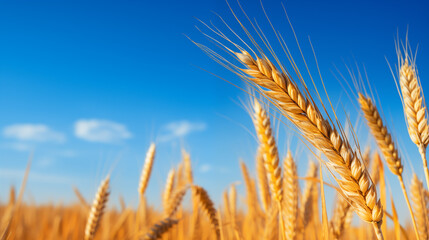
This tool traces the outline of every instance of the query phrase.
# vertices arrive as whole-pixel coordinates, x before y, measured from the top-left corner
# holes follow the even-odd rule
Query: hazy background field
[[[0,3],[0,126],[0,200],[6,201],[10,185],[19,187],[30,152],[35,153],[25,196],[26,201],[67,203],[76,201],[71,186],[77,186],[87,199],[91,199],[101,179],[112,169],[112,196],[110,204],[117,204],[118,195],[122,195],[129,204],[138,204],[137,186],[144,155],[151,141],[156,142],[158,146],[154,169],[147,194],[149,203],[157,203],[168,169],[180,161],[182,147],[190,152],[194,166],[195,181],[209,190],[214,200],[219,201],[223,190],[232,182],[241,181],[238,160],[240,158],[253,167],[256,144],[250,119],[239,99],[247,100],[246,94],[229,84],[207,73],[211,72],[244,86],[233,74],[215,64],[183,35],[198,41],[204,38],[193,25],[202,26],[195,18],[208,22],[212,20],[222,26],[213,11],[224,17],[226,21],[237,27],[224,0],[214,1],[130,1],[126,2],[100,1],[20,1]],[[398,139],[406,163],[405,178],[408,183],[411,176],[410,162],[420,164],[418,152],[407,135],[399,96],[385,58],[391,63],[396,64],[394,42],[397,31],[402,38],[408,29],[412,47],[419,45],[417,63],[424,91],[429,89],[429,18],[427,1],[306,1],[288,0],[285,5],[312,71],[316,71],[307,36],[311,36],[326,85],[335,103],[341,99],[341,108],[350,109],[352,123],[357,119],[356,112],[331,72],[336,72],[334,64],[344,71],[344,64],[364,64],[373,88],[377,90],[388,122],[393,129],[394,135],[408,137]],[[299,151],[297,157],[299,175],[304,175],[309,154],[306,149],[286,126],[279,124],[279,149],[283,156],[288,146]],[[284,34],[294,53],[298,53],[279,0],[264,1],[264,6],[277,29]],[[271,32],[257,0],[242,1],[248,15],[256,18],[271,37]],[[388,181],[398,199],[397,205],[400,215],[409,216],[394,176],[389,172]],[[362,142],[369,138],[361,123],[359,135]],[[333,195],[331,190],[327,189],[328,206]],[[417,167],[413,169],[423,180],[423,172]],[[233,9],[238,10],[236,2],[232,2]]]

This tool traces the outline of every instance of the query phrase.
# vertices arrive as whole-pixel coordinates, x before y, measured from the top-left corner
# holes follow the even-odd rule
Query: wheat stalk
[[[255,59],[247,52],[243,50],[240,52],[233,52],[246,68],[240,70],[246,74],[246,78],[265,90],[261,89],[267,97],[269,97],[297,127],[303,134],[306,139],[325,154],[329,160],[329,164],[333,170],[341,176],[337,181],[358,215],[365,221],[372,223],[378,240],[383,238],[379,226],[382,220],[383,210],[374,185],[367,170],[362,164],[359,154],[354,151],[348,142],[344,135],[339,134],[322,115],[312,101],[307,100],[295,84],[286,74],[282,73],[265,57]]]
[[[297,171],[295,162],[293,159],[290,151],[289,150],[283,164],[284,166],[284,181],[283,185],[284,189],[284,202],[283,202],[285,218],[285,228],[286,236],[288,240],[292,240],[296,239],[297,233],[297,227],[298,205],[298,196],[299,188],[297,178]]]
[[[186,186],[179,189],[176,192],[169,200],[166,210],[166,218],[170,218],[174,215],[181,203],[189,187],[189,186],[186,185]]]
[[[199,201],[204,211],[208,216],[210,220],[210,222],[216,234],[216,238],[218,239],[220,238],[220,234],[219,223],[217,216],[217,212],[212,201],[209,196],[205,189],[199,186],[194,185],[193,188],[195,191],[196,196],[198,196]]]
[[[414,173],[411,185],[411,190],[413,205],[415,213],[416,220],[418,232],[421,239],[428,239],[429,237],[429,222],[427,210],[428,206],[427,207],[427,202],[425,200],[423,184],[422,183]]]
[[[173,226],[179,222],[179,221],[174,219],[168,218],[167,218],[153,225],[150,230],[145,236],[144,239],[147,240],[153,240],[160,239],[163,235],[164,234],[170,230]]]
[[[139,184],[138,191],[139,192],[141,196],[143,196],[147,187],[150,177],[153,165],[155,154],[156,148],[154,143],[152,143],[149,148],[147,152],[144,165],[142,171]]]
[[[167,210],[171,196],[173,192],[175,180],[175,171],[173,167],[169,172],[167,178],[166,183],[163,194],[163,202],[164,210]]]
[[[89,216],[87,220],[86,226],[85,229],[85,240],[92,240],[94,237],[98,227],[105,208],[107,203],[110,192],[109,191],[109,184],[110,178],[108,175],[105,180],[102,181],[99,187],[92,205],[91,208]]]
[[[283,198],[282,183],[281,169],[279,163],[279,158],[276,143],[271,127],[270,119],[265,109],[259,104],[258,100],[254,100],[253,111],[254,109],[254,114],[253,118],[256,131],[260,144],[261,151],[263,155],[266,171],[268,174],[268,181],[274,196],[277,202],[281,203]]]
[[[372,101],[371,98],[365,96],[361,93],[359,93],[359,102],[365,118],[372,134],[375,138],[378,146],[382,152],[384,157],[391,172],[397,176],[399,180],[403,194],[406,200],[412,220],[414,229],[416,233],[417,238],[419,238],[413,212],[406,189],[404,183],[402,174],[403,172],[403,167],[402,162],[397,149],[390,133],[387,128],[384,124],[382,119],[376,106]]]

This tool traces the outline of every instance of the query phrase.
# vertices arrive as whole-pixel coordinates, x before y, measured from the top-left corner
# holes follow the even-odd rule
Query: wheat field
[[[341,121],[332,105],[337,101],[329,98],[329,90],[316,88],[315,77],[306,78],[296,63],[296,58],[289,51],[285,39],[279,34],[276,39],[268,40],[258,25],[243,23],[237,18],[241,29],[232,29],[225,23],[226,31],[202,22],[201,32],[207,39],[205,43],[192,42],[217,63],[234,73],[247,88],[248,100],[247,109],[254,126],[253,130],[258,142],[253,167],[237,160],[242,172],[241,181],[245,194],[239,195],[234,182],[225,190],[220,202],[213,201],[206,188],[194,180],[191,155],[183,150],[181,162],[170,170],[165,177],[165,186],[161,190],[162,200],[159,204],[147,202],[146,188],[152,183],[151,178],[154,163],[157,159],[156,142],[149,145],[136,190],[139,197],[138,208],[133,208],[121,199],[119,208],[109,207],[111,184],[110,174],[104,177],[91,201],[84,198],[78,189],[74,189],[77,201],[70,205],[52,204],[40,205],[23,202],[26,179],[31,170],[29,165],[19,193],[12,187],[7,202],[0,204],[0,239],[38,239],[43,240],[72,239],[184,239],[250,240],[353,239],[429,239],[429,175],[426,152],[429,141],[428,112],[414,56],[407,40],[396,42],[397,63],[392,66],[392,85],[396,83],[402,104],[408,136],[399,136],[404,141],[412,141],[421,156],[419,163],[425,174],[423,179],[414,174],[412,179],[404,179],[403,169],[409,167],[392,132],[372,91],[371,87],[364,77],[351,74],[339,81],[347,82],[354,87],[348,89],[352,100],[359,106],[360,116],[376,144],[368,145],[359,136],[347,121]],[[309,161],[306,175],[298,176],[297,165],[303,162],[295,160],[296,152],[290,148],[283,157],[280,153],[274,123],[279,118],[290,125],[314,157]],[[328,214],[325,188],[331,188],[336,191],[333,211]],[[402,191],[393,193],[394,198],[386,194],[388,184],[399,184]],[[396,208],[398,201],[407,206],[408,216],[399,216]],[[387,170],[394,174],[396,182],[387,182]],[[274,50],[269,41],[277,41],[283,50]],[[289,60],[285,63],[280,62],[280,54]],[[410,218],[406,225],[400,223],[402,218]],[[326,178],[333,178],[335,183],[326,182]],[[326,92],[328,98],[320,97]],[[255,169],[254,175],[249,169]]]

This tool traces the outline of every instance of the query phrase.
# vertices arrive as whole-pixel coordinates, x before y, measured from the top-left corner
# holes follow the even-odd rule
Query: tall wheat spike
[[[391,172],[397,176],[401,185],[402,191],[407,203],[412,220],[414,229],[418,240],[419,238],[413,212],[407,192],[404,183],[402,174],[403,172],[403,165],[397,149],[391,135],[388,130],[383,121],[376,106],[370,98],[359,92],[359,102],[365,118],[372,134],[375,138],[378,146],[382,152],[384,157]]]
[[[423,90],[422,90],[418,76],[416,67],[406,50],[404,57],[399,49],[398,51],[399,71],[399,83],[402,97],[404,112],[406,117],[408,130],[411,139],[418,147],[423,163],[427,186],[429,187],[429,173],[426,155],[426,151],[429,141],[429,129],[427,117],[428,114],[424,100]]]
[[[423,239],[429,239],[429,218],[427,210],[428,206],[427,207],[427,202],[425,200],[424,192],[424,188],[422,183],[414,173],[411,185],[411,191],[416,220],[418,230],[420,238]]]
[[[288,151],[285,159],[284,160],[284,184],[283,182],[284,190],[284,200],[283,204],[284,208],[285,227],[286,237],[288,240],[292,240],[296,239],[297,235],[297,228],[298,206],[298,195],[299,189],[297,177],[297,171],[295,162],[290,151]]]
[[[226,48],[244,65],[244,69],[229,63],[228,67],[238,74],[239,76],[256,85],[283,113],[301,132],[306,139],[314,146],[322,151],[327,157],[329,166],[341,177],[336,180],[345,195],[351,203],[358,216],[365,221],[372,223],[375,232],[378,239],[383,239],[380,227],[383,213],[383,209],[379,200],[376,189],[367,170],[363,165],[360,157],[359,150],[355,151],[349,143],[344,134],[339,134],[338,132],[329,121],[325,120],[321,113],[312,100],[308,100],[306,96],[301,93],[296,84],[288,75],[278,70],[275,66],[266,56],[261,53],[262,57],[254,57],[246,51],[241,48],[239,53]],[[223,64],[225,60],[203,46],[198,45],[212,57]]]
[[[139,184],[138,191],[139,192],[141,196],[143,196],[147,187],[150,177],[154,160],[156,148],[154,143],[152,143],[149,148],[147,152],[144,165],[142,171]]]
[[[91,208],[87,221],[85,229],[85,240],[92,240],[94,237],[100,222],[106,206],[110,192],[109,191],[109,186],[110,176],[107,176],[105,180],[102,181],[99,187],[92,205]]]
[[[266,111],[257,100],[254,100],[253,111],[254,109],[254,114],[253,118],[256,131],[260,144],[261,150],[263,154],[266,171],[268,174],[269,183],[274,197],[278,203],[282,202],[283,195],[282,188],[282,182],[281,169],[279,163],[279,159],[278,152],[275,139],[272,130],[271,126],[270,119]]]
[[[170,230],[173,226],[179,222],[179,221],[174,219],[168,218],[167,218],[153,225],[150,230],[145,236],[144,239],[147,240],[153,240],[160,239],[163,235],[164,234]]]

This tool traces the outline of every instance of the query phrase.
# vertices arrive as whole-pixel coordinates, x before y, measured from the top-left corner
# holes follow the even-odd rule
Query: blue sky
[[[219,14],[236,29],[238,28],[224,0],[212,1],[17,1],[0,3],[0,110],[3,114],[0,120],[0,199],[5,200],[10,185],[19,186],[30,151],[35,152],[26,197],[40,202],[55,201],[75,201],[71,186],[77,186],[89,200],[101,179],[112,170],[112,194],[114,203],[120,193],[128,203],[136,203],[138,179],[146,150],[152,141],[157,142],[158,148],[153,174],[148,191],[149,199],[155,202],[169,169],[180,161],[180,150],[182,146],[191,153],[196,181],[209,190],[215,200],[219,200],[222,192],[230,183],[241,180],[238,159],[242,158],[252,169],[256,147],[252,123],[239,99],[249,99],[243,92],[214,76],[210,72],[243,86],[239,79],[215,63],[187,39],[185,35],[198,42],[209,43],[194,26],[203,27],[196,19],[215,24],[226,30],[214,13]],[[419,45],[417,62],[424,91],[429,91],[427,66],[429,61],[428,5],[426,1],[309,1],[288,0],[285,5],[312,71],[316,73],[313,56],[308,41],[308,35],[314,46],[325,83],[334,101],[340,101],[345,108],[351,109],[351,119],[357,119],[356,112],[332,74],[336,65],[344,71],[344,64],[364,64],[373,88],[377,90],[387,117],[396,136],[406,136],[399,139],[403,155],[412,160],[415,171],[421,176],[418,152],[407,135],[399,98],[385,56],[392,64],[396,61],[394,41],[398,32],[402,39],[408,29],[409,39],[414,48]],[[293,53],[298,53],[279,0],[262,1],[277,30],[282,32]],[[293,133],[280,123],[279,138],[280,153],[284,154],[288,146],[298,145],[298,167],[301,175],[305,172],[308,153]],[[242,2],[247,14],[258,21],[270,39],[274,39],[257,0]],[[389,180],[396,195],[401,196],[395,185],[396,181],[389,172]],[[411,168],[406,164],[406,177],[411,178]],[[238,11],[237,3],[231,2],[232,7]],[[366,139],[365,127],[360,134]]]

